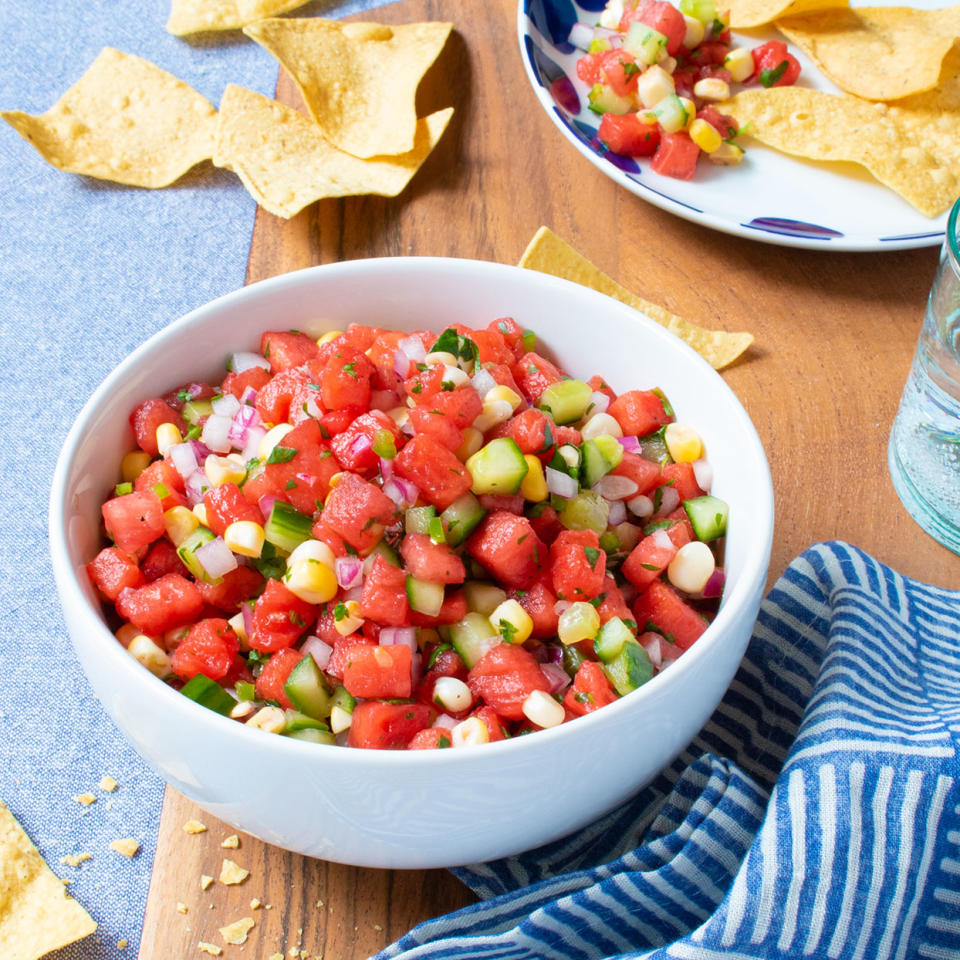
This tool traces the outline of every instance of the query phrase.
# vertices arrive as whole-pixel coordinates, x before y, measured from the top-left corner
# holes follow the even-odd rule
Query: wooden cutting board
[[[562,139],[529,90],[518,52],[515,0],[404,0],[375,12],[383,22],[451,19],[457,30],[420,89],[419,114],[452,104],[456,112],[442,141],[402,197],[323,201],[288,222],[259,211],[250,252],[247,282],[321,263],[377,256],[432,255],[516,262],[536,229],[545,223],[629,289],[705,326],[754,332],[757,344],[724,377],[742,400],[766,445],[775,487],[778,514],[770,574],[774,579],[794,556],[817,539],[844,538],[907,574],[952,588],[960,588],[960,559],[936,544],[909,519],[893,491],[885,461],[888,432],[911,358],[938,255],[934,249],[876,254],[841,254],[783,248],[713,232],[660,211],[614,185]],[[165,799],[139,960],[181,960],[199,956],[200,940],[224,947],[224,956],[262,960],[294,949],[335,960],[367,957],[423,919],[468,904],[473,897],[449,873],[361,870],[296,856],[242,835],[239,850],[221,850],[220,843],[231,831],[169,788]],[[200,875],[218,876],[225,856],[251,871],[243,885],[200,888]],[[245,947],[225,946],[217,928],[247,915],[257,921]],[[277,98],[300,106],[293,84],[281,71]],[[190,837],[181,828],[190,817],[206,823],[208,832]],[[278,790],[296,789],[296,772]]]

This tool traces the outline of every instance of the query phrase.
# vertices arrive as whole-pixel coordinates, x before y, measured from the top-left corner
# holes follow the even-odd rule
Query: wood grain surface
[[[614,185],[564,141],[537,104],[523,73],[516,38],[515,0],[402,0],[375,13],[384,23],[449,18],[457,30],[419,91],[419,114],[447,105],[457,108],[449,130],[404,194],[396,199],[358,198],[317,203],[289,222],[258,211],[249,261],[247,282],[321,263],[378,256],[433,255],[516,262],[537,228],[544,223],[629,289],[704,326],[754,332],[757,344],[724,376],[751,415],[767,451],[775,488],[777,517],[770,571],[771,583],[797,553],[819,539],[844,538],[904,573],[945,587],[960,588],[960,559],[925,535],[900,506],[889,478],[886,457],[888,432],[908,369],[937,260],[936,249],[852,255],[778,247],[714,232],[656,209]],[[295,949],[333,960],[365,958],[421,920],[470,903],[471,895],[448,873],[361,870],[295,856],[245,836],[238,851],[221,850],[220,841],[232,831],[168,788],[140,953],[141,960],[176,960],[198,956],[199,940],[224,946],[224,956],[262,960]],[[199,887],[200,874],[217,876],[225,855],[252,872],[241,886]],[[258,921],[245,947],[225,946],[217,928],[246,915]],[[299,96],[281,71],[277,98],[299,106]],[[192,816],[209,825],[206,833],[189,837],[181,827]],[[252,897],[272,906],[250,910]]]

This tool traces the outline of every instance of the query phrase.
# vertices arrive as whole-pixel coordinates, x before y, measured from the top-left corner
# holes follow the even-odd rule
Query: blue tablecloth
[[[135,956],[146,899],[163,786],[132,751],[96,702],[68,641],[48,562],[46,520],[51,475],[59,448],[78,411],[98,383],[131,349],[187,310],[242,286],[256,206],[234,175],[203,165],[170,189],[149,192],[65,174],[47,165],[11,127],[0,123],[0,353],[6,360],[0,368],[0,628],[0,795],[60,875],[74,879],[70,889],[100,925],[96,935],[62,952],[58,960],[92,960]],[[236,32],[194,43],[173,37],[165,31],[167,0],[33,2],[0,3],[0,108],[40,113],[82,75],[104,45],[140,55],[186,81],[216,105],[230,81],[272,96],[278,74],[275,59]],[[379,5],[375,0],[354,0],[348,3],[311,3],[302,13],[338,16]],[[129,862],[106,848],[110,839],[133,835],[143,845],[140,854]],[[94,857],[76,869],[59,863],[60,857],[89,851]],[[110,774],[121,784],[112,796],[96,789],[103,774]],[[100,798],[85,809],[71,798],[89,790]],[[123,953],[115,947],[122,938],[130,943]]]

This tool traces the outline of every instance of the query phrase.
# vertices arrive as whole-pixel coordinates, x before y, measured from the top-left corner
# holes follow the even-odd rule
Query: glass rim
[[[948,220],[946,232],[946,239],[954,270],[960,275],[960,242],[957,235],[957,224],[960,217],[960,199],[958,199],[951,209]]]

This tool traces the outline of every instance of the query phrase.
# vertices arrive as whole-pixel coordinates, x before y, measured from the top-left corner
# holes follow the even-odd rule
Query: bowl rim
[[[145,669],[126,652],[80,586],[80,570],[72,564],[66,536],[69,494],[66,484],[71,464],[86,435],[89,421],[106,405],[115,389],[165,341],[178,338],[190,328],[249,299],[316,282],[315,277],[335,283],[338,277],[374,271],[385,275],[420,270],[429,274],[461,271],[487,273],[493,283],[498,276],[524,276],[523,282],[541,286],[546,291],[582,299],[599,309],[617,312],[629,323],[643,324],[670,349],[682,351],[729,398],[744,445],[759,467],[758,496],[754,506],[765,540],[749,553],[736,586],[703,636],[708,644],[691,648],[664,673],[654,676],[646,685],[600,710],[552,728],[536,731],[536,737],[522,736],[484,744],[484,751],[382,750],[373,751],[303,743],[292,738],[272,736],[272,750],[288,750],[293,758],[358,765],[370,764],[372,752],[378,762],[416,767],[433,763],[498,763],[503,756],[529,749],[532,742],[544,749],[587,730],[634,707],[641,699],[697,669],[703,652],[720,641],[718,635],[765,582],[773,537],[773,492],[769,464],[756,429],[733,390],[696,351],[643,313],[593,289],[548,274],[496,262],[459,258],[409,256],[359,259],[307,267],[252,283],[202,304],[159,329],[118,363],[96,388],[77,415],[63,445],[54,470],[49,501],[48,524],[49,545],[54,577],[64,615],[83,619],[83,629],[94,633],[89,642],[103,642],[117,682],[141,685],[144,696],[158,696],[176,712],[186,710],[196,729],[222,737],[238,748],[266,747],[271,741],[250,739],[261,734],[191,701]],[[71,629],[71,639],[84,673],[86,668]]]

